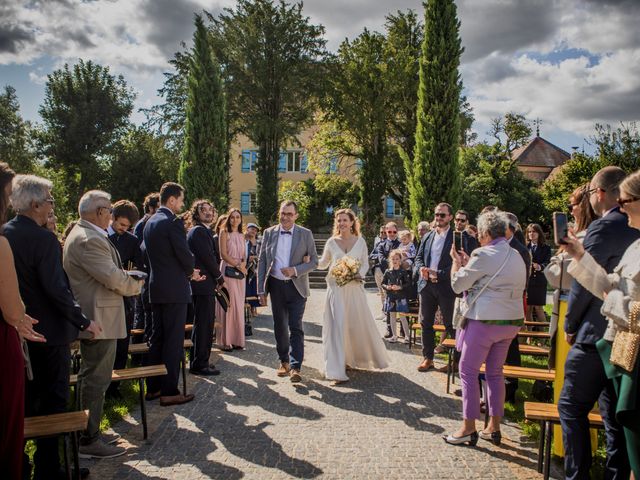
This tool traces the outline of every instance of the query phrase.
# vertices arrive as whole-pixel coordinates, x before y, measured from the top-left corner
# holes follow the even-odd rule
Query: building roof
[[[554,145],[541,137],[537,136],[527,144],[517,149],[512,152],[512,159],[517,161],[519,166],[545,167],[554,168],[563,165],[571,156],[569,153]]]

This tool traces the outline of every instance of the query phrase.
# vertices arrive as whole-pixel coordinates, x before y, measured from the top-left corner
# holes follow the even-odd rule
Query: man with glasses
[[[131,277],[124,271],[118,251],[109,240],[107,229],[110,223],[112,211],[111,196],[104,191],[90,190],[81,197],[78,208],[80,219],[65,241],[63,263],[75,296],[87,317],[96,322],[103,331],[93,337],[80,333],[81,365],[78,380],[78,393],[81,409],[88,409],[90,413],[87,428],[80,438],[79,456],[86,458],[110,458],[125,454],[126,448],[114,444],[120,436],[100,434],[100,425],[104,403],[105,393],[110,384],[116,354],[117,340],[127,336],[124,297],[136,295],[141,291],[143,280]]]
[[[597,400],[605,428],[607,457],[604,478],[629,478],[630,471],[623,430],[616,420],[617,396],[612,382],[605,373],[596,345],[604,335],[608,322],[601,313],[602,302],[574,280],[571,287],[565,321],[565,337],[572,346],[566,359],[564,383],[558,403],[565,453],[565,474],[568,479],[588,478],[592,460],[588,415]],[[587,229],[583,244],[584,248],[609,274],[616,267],[628,246],[640,236],[640,232],[628,225],[628,218],[620,209],[618,202],[620,184],[627,174],[618,167],[610,166],[602,169],[595,174],[586,193],[595,212],[600,218],[592,222]]]
[[[386,238],[378,243],[368,258],[373,261],[373,271],[375,281],[381,296],[382,306],[386,297],[386,293],[382,286],[382,281],[384,273],[388,268],[388,259],[390,252],[400,246],[400,241],[397,237],[398,229],[396,222],[389,222],[384,227]],[[390,338],[392,335],[389,324],[385,338]],[[386,319],[386,315],[383,315],[377,319]]]
[[[469,224],[469,214],[464,210],[458,210],[454,216],[454,221],[455,231],[461,235],[462,244],[462,248],[468,256],[478,247],[478,243],[476,239],[469,234],[466,229]]]
[[[453,243],[453,231],[449,226],[453,217],[451,204],[441,203],[435,207],[435,228],[422,239],[414,264],[414,274],[418,279],[418,291],[420,306],[419,316],[422,329],[422,348],[423,360],[418,367],[418,371],[425,372],[434,368],[435,335],[433,326],[439,306],[447,334],[451,339],[455,337],[452,321],[455,298],[455,294],[451,286],[450,274],[452,263],[450,253]]]
[[[100,327],[85,316],[72,294],[67,277],[63,269],[60,245],[56,236],[44,227],[54,207],[54,200],[51,194],[52,184],[49,180],[32,175],[17,175],[13,180],[11,203],[17,215],[5,225],[3,233],[11,245],[22,300],[25,305],[26,313],[40,322],[33,329],[46,338],[46,343],[28,342],[28,346],[33,373],[33,379],[26,382],[25,416],[50,415],[67,411],[69,398],[70,353],[69,344],[78,337],[79,331],[92,335],[100,333]],[[61,471],[57,437],[37,439],[33,475],[35,479],[67,478]]]

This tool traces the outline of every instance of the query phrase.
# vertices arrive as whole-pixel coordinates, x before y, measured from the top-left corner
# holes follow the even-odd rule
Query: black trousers
[[[565,375],[563,388],[558,403],[558,409],[562,426],[563,440],[565,451],[565,475],[568,480],[588,479],[592,460],[588,415],[597,400],[605,428],[607,456],[604,479],[628,479],[630,475],[630,467],[626,450],[624,431],[614,418],[617,398],[612,381],[606,377],[603,365],[595,345],[577,343],[570,350],[565,365]]]
[[[521,366],[521,355],[519,349],[518,335],[511,341],[505,362],[505,365],[517,366]],[[519,384],[517,378],[505,378],[505,399],[511,403],[515,403],[516,394]]]
[[[291,369],[300,370],[304,357],[304,342],[303,319],[306,303],[306,298],[300,295],[292,281],[282,281],[274,277],[269,277],[268,281],[269,291],[271,298],[274,323],[274,331],[278,356],[281,362],[289,362]]]
[[[191,334],[191,338],[194,346],[191,350],[190,361],[190,368],[197,370],[206,369],[209,365],[209,361],[213,340],[213,328],[215,316],[215,297],[212,295],[193,295],[193,329]]]
[[[148,342],[151,334],[152,324],[152,309],[148,299],[148,292],[143,288],[143,292],[135,298],[135,309],[132,328],[137,329],[144,329],[144,336],[137,336],[133,338],[132,343],[139,343]]]
[[[69,395],[70,353],[69,345],[55,346],[44,344],[29,342],[29,353],[32,365],[34,380],[26,382],[25,411],[25,416],[36,416],[63,413],[68,410]],[[34,457],[34,479],[48,479],[52,477],[52,472],[56,473],[60,470],[59,445],[59,437],[36,439],[36,451]]]
[[[133,320],[135,312],[134,298],[128,297],[124,299],[125,312],[126,330],[126,338],[118,339],[116,343],[116,352],[113,369],[115,370],[126,368],[128,357],[128,352],[130,340],[130,332],[133,324]],[[106,393],[108,395],[112,395],[118,390],[120,382],[111,382],[111,383]]]
[[[178,386],[180,363],[184,354],[183,350],[185,326],[187,317],[187,303],[168,304],[152,304],[152,332],[149,342],[150,346],[148,361],[150,365],[164,364],[168,372],[166,376],[147,378],[147,392],[156,392],[160,390],[162,396],[170,396],[179,394]]]
[[[435,338],[434,326],[435,317],[438,307],[440,308],[447,334],[449,338],[455,338],[455,330],[453,329],[452,322],[455,299],[455,295],[449,286],[431,283],[427,283],[425,287],[419,292],[420,305],[419,310],[419,314],[422,331],[422,351],[423,357],[431,360],[434,358]]]

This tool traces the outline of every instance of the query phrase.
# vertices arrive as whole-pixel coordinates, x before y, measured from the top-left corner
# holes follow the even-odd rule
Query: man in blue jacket
[[[188,305],[192,302],[190,280],[197,281],[201,280],[198,270],[194,269],[194,258],[188,246],[183,221],[175,215],[184,207],[184,188],[177,183],[169,182],[163,185],[160,191],[160,208],[148,221],[144,229],[143,237],[150,268],[149,291],[152,308],[152,330],[148,360],[151,365],[162,363],[167,367],[167,375],[147,379],[147,399],[152,400],[159,397],[161,406],[182,404],[193,400],[194,394],[181,394],[178,389],[179,365],[183,355],[183,344]]]
[[[623,430],[615,419],[616,395],[612,382],[607,378],[595,343],[603,337],[608,322],[600,313],[602,302],[574,280],[569,294],[568,309],[565,320],[565,337],[572,346],[566,359],[564,385],[558,402],[565,452],[565,474],[567,479],[588,479],[592,459],[588,415],[597,400],[605,427],[607,456],[604,479],[629,479],[630,471]],[[620,184],[625,177],[625,172],[618,167],[610,166],[602,169],[593,177],[588,194],[593,209],[601,217],[590,224],[583,242],[584,247],[607,272],[611,273],[628,246],[640,236],[638,230],[629,227],[627,216],[621,212],[617,202]]]

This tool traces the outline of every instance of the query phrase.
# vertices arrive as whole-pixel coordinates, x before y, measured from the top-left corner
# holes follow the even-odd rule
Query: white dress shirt
[[[281,269],[289,267],[293,235],[294,233],[295,225],[288,231],[292,234],[284,234],[281,232],[285,231],[281,226],[277,231],[279,236],[277,243],[276,255],[274,260],[273,267],[271,270],[270,275],[280,280],[288,280],[292,277],[288,277],[282,274]]]
[[[86,220],[84,220],[88,223],[97,231],[106,237],[108,236],[108,232],[95,224]]]
[[[433,270],[438,270],[438,266],[443,252],[444,246],[448,232],[450,228],[449,226],[448,228],[440,233],[439,234],[436,230],[434,234],[434,239],[431,248],[431,253],[429,269]]]

